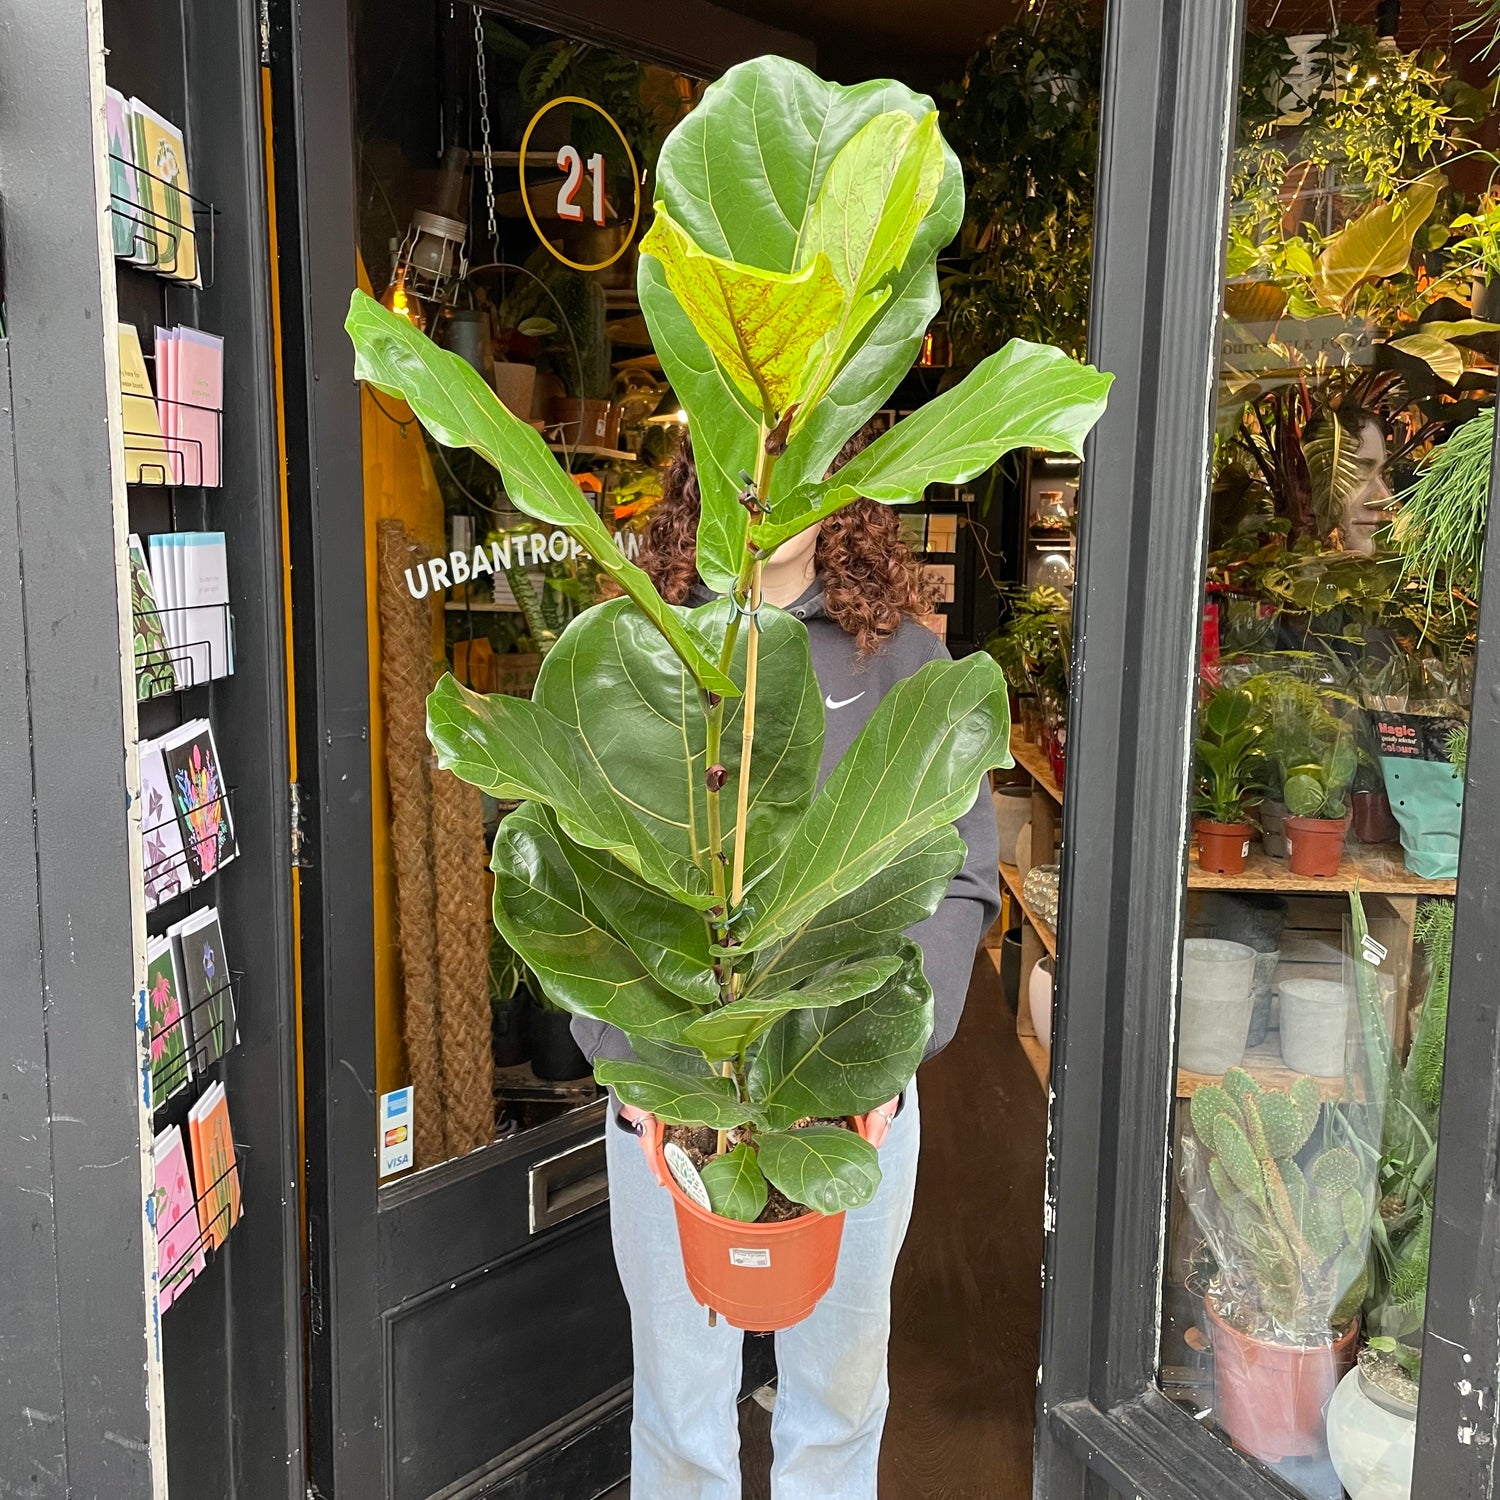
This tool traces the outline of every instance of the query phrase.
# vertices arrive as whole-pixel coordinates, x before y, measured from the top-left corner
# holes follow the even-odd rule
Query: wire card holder
[[[119,257],[166,278],[203,289],[212,287],[215,277],[215,221],[220,213],[213,204],[124,157],[111,152],[108,159],[139,179],[145,179],[158,186],[167,202],[173,196],[188,209],[180,218],[164,215],[149,207],[113,193],[109,201],[112,218],[131,225],[131,251]],[[185,278],[177,274],[180,257],[190,248],[197,270],[197,278]]]
[[[238,1020],[242,995],[243,970],[232,970],[225,982],[180,1011],[176,1018],[150,1035],[151,1079],[153,1096],[165,1102],[194,1077],[204,1077],[238,1042]],[[158,1046],[162,1049],[165,1060],[157,1066]],[[180,1053],[174,1049],[178,1039],[183,1043]]]
[[[182,847],[143,865],[146,890],[156,892],[158,903],[208,879],[238,854],[233,828],[231,798],[235,788],[230,787],[218,796],[200,803],[183,813],[142,829],[143,848],[152,848],[152,836],[175,830]],[[189,878],[186,884],[171,877],[184,870]],[[163,893],[163,885],[172,887]]]
[[[167,1223],[154,1223],[158,1252],[157,1293],[171,1290],[173,1302],[200,1275],[200,1267],[206,1268],[241,1216],[241,1173],[247,1148],[236,1143],[232,1160],[214,1180],[198,1190],[194,1206]],[[191,1226],[195,1214],[198,1230],[189,1243],[173,1242],[170,1261],[165,1258],[165,1247],[179,1227],[185,1223]]]
[[[134,631],[138,644],[134,654],[138,702],[168,695],[232,674],[235,653],[233,617],[228,604],[208,604],[133,611]]]
[[[202,414],[213,422],[214,467],[223,451],[223,409],[158,396],[153,398],[158,411],[160,431],[124,430],[124,447],[130,484],[151,487],[203,487],[204,482],[207,439],[190,435],[182,430],[183,414]],[[170,409],[171,420],[163,421],[164,409]],[[190,426],[196,418],[188,415],[185,419]]]

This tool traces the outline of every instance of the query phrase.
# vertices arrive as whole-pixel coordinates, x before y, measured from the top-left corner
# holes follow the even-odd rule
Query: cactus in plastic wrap
[[[1248,1073],[1235,1067],[1217,1084],[1199,1088],[1190,1102],[1194,1134],[1204,1150],[1211,1193],[1198,1193],[1192,1205],[1217,1257],[1222,1297],[1250,1327],[1267,1320],[1277,1336],[1297,1340],[1315,1338],[1346,1322],[1358,1308],[1366,1290],[1365,1252],[1371,1204],[1357,1156],[1344,1145],[1311,1146],[1321,1113],[1320,1091],[1310,1078],[1300,1077],[1286,1090],[1261,1087]]]

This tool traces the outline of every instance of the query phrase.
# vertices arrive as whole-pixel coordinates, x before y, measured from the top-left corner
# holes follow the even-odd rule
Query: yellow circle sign
[[[545,103],[529,121],[522,138],[519,169],[522,201],[529,221],[544,246],[563,263],[579,271],[603,270],[621,257],[634,239],[640,216],[641,188],[638,169],[631,147],[616,120],[599,105],[579,96],[560,96]],[[620,141],[629,164],[633,202],[629,233],[612,255],[596,262],[586,263],[573,260],[553,245],[541,227],[532,205],[526,177],[529,143],[538,124],[549,111],[561,105],[577,105],[593,111],[606,121]],[[556,166],[566,175],[558,194],[558,219],[563,222],[592,222],[598,227],[605,227],[606,204],[606,168],[602,153],[595,153],[586,160],[576,148],[567,143],[557,151]]]

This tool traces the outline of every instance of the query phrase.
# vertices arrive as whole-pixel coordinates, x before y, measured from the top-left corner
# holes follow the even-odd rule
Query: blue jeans
[[[881,1148],[882,1183],[870,1205],[847,1214],[836,1277],[830,1290],[806,1320],[776,1334],[778,1394],[772,1423],[774,1500],[876,1500],[879,1447],[889,1398],[887,1374],[891,1278],[911,1213],[920,1137],[915,1083]],[[632,1430],[632,1495],[642,1500],[738,1500],[741,1492],[736,1397],[741,1383],[742,1332],[721,1322],[713,1329],[685,1283],[671,1196],[656,1182],[635,1138],[612,1124],[606,1132],[613,1243],[618,1270],[632,1310],[635,1397]]]

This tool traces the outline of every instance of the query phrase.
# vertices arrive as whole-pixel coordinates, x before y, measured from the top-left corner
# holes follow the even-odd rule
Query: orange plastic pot
[[[1340,867],[1349,819],[1314,819],[1288,815],[1283,821],[1288,865],[1291,873],[1314,877],[1335,877]]]
[[[842,1238],[844,1214],[824,1215],[812,1211],[792,1220],[766,1224],[751,1224],[725,1218],[700,1207],[679,1188],[667,1167],[663,1153],[665,1127],[654,1119],[647,1124],[647,1141],[654,1172],[673,1199],[686,1278],[694,1299],[739,1329],[769,1333],[805,1320],[833,1282]],[[862,1118],[853,1122],[862,1135],[867,1134]]]
[[[1249,823],[1221,823],[1209,820],[1201,820],[1196,825],[1199,865],[1203,870],[1224,874],[1236,874],[1243,872],[1253,830]]]
[[[1266,1462],[1275,1463],[1287,1458],[1320,1455],[1324,1450],[1324,1412],[1338,1384],[1354,1363],[1358,1319],[1333,1343],[1304,1346],[1260,1340],[1238,1330],[1222,1319],[1211,1295],[1204,1300],[1210,1320],[1214,1365],[1215,1414],[1236,1448]]]

